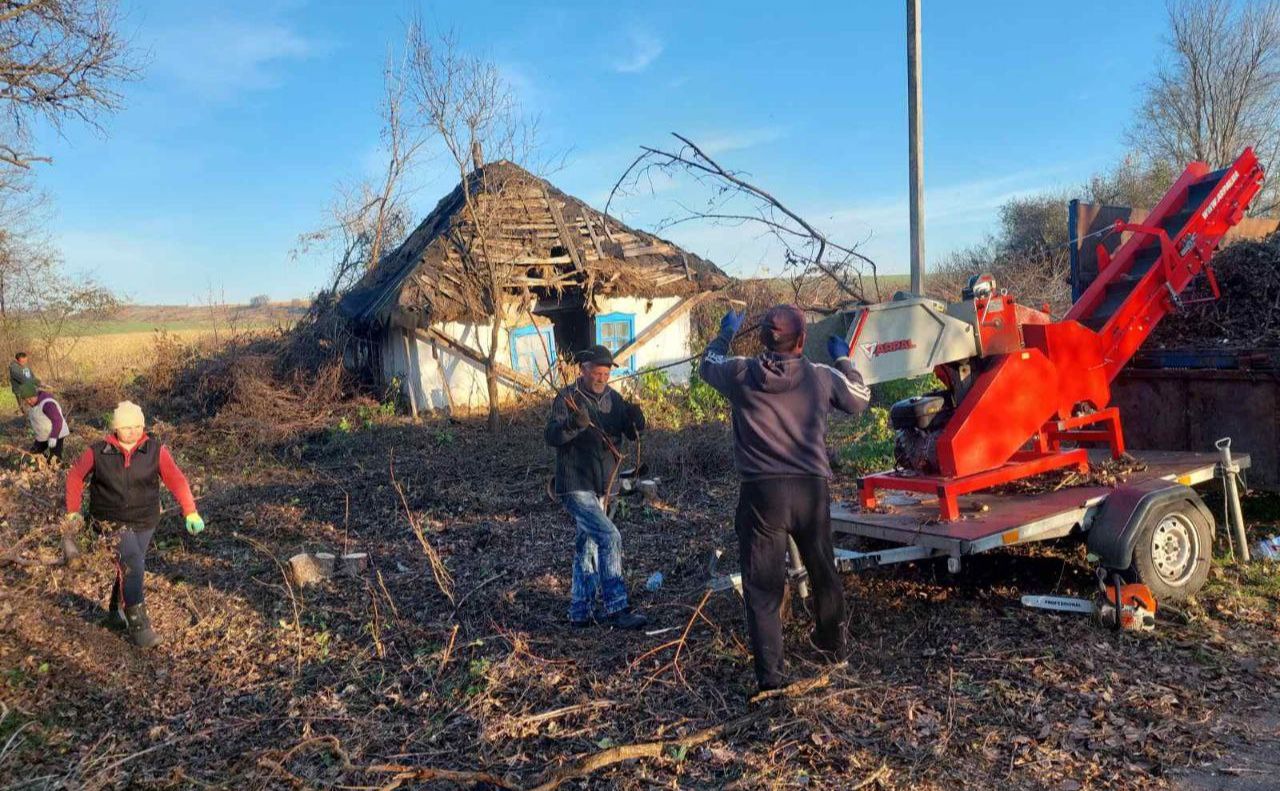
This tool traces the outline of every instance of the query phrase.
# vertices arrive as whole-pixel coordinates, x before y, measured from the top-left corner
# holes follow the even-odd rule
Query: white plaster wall
[[[440,374],[442,368],[447,379],[454,406],[460,409],[479,409],[488,407],[487,388],[483,366],[463,356],[453,353],[437,342],[438,360],[434,357],[431,342],[393,327],[384,337],[382,348],[383,370],[387,376],[399,376],[405,388],[412,385],[419,411],[443,410],[449,403]],[[635,354],[637,370],[670,363],[690,355],[691,312],[685,312]],[[650,300],[626,297],[600,300],[598,306],[601,315],[614,312],[634,314],[634,331],[637,336],[679,302],[678,296]],[[439,326],[441,332],[486,356],[491,328],[487,325],[449,322]],[[665,370],[670,382],[681,384],[687,383],[692,371],[691,363],[686,362]],[[504,329],[501,334],[498,358],[502,364],[510,366],[510,334]],[[499,381],[500,399],[506,401],[518,396],[518,390]],[[557,358],[573,350],[557,349]]]
[[[691,310],[681,315],[636,353],[636,369],[667,364],[689,356],[694,352],[688,348],[691,331]],[[650,299],[621,297],[598,300],[599,315],[615,312],[630,313],[635,315],[634,330],[636,337],[682,300],[679,296]],[[664,371],[672,383],[687,384],[692,371],[691,364],[687,362]]]
[[[484,367],[465,356],[453,353],[441,343],[435,343],[437,358],[433,355],[432,342],[394,327],[384,338],[382,351],[385,370],[388,376],[399,376],[405,387],[413,385],[419,411],[428,411],[448,408],[450,395],[456,408],[488,408],[487,388]],[[487,356],[491,326],[449,322],[438,326],[444,334]],[[507,331],[502,329],[498,360],[502,364],[510,366],[509,338]],[[510,400],[518,394],[518,390],[499,380],[500,401]],[[448,382],[450,393],[445,392],[441,371]],[[406,361],[406,337],[410,359]]]

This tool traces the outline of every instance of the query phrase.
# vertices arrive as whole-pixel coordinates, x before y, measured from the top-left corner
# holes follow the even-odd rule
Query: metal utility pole
[[[924,292],[925,251],[924,246],[923,134],[921,71],[921,45],[920,0],[907,0],[907,80],[908,86],[910,234],[910,287],[913,294],[921,297]]]

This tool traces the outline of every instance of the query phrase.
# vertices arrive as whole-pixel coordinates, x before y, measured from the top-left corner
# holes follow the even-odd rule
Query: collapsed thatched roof
[[[630,296],[646,298],[682,295],[724,287],[730,280],[716,265],[650,234],[628,228],[510,162],[500,161],[479,168],[442,200],[400,247],[385,257],[342,298],[339,309],[357,325],[378,326],[392,322],[404,326],[424,326],[433,321],[482,320],[492,313],[485,283],[491,260],[506,284],[507,292],[530,298],[580,294],[589,306],[597,296]]]

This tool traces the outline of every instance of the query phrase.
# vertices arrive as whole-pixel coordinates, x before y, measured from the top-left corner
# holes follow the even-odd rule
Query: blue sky
[[[529,111],[539,116],[542,154],[564,156],[564,166],[549,175],[559,188],[599,205],[640,144],[665,144],[671,130],[689,134],[842,241],[855,241],[888,272],[905,271],[907,259],[904,3],[899,1],[567,3],[469,2],[440,3],[275,1],[196,3],[126,0],[126,28],[148,59],[142,81],[125,87],[125,110],[105,120],[105,135],[72,126],[39,142],[56,160],[37,174],[55,207],[51,230],[70,270],[92,273],[138,303],[199,303],[212,294],[235,302],[263,292],[278,300],[307,295],[322,284],[329,263],[319,256],[289,257],[299,233],[319,227],[337,186],[373,173],[378,162],[380,73],[389,48],[400,44],[405,20],[418,10],[432,26],[455,29],[465,48],[497,62]],[[1123,129],[1163,46],[1164,12],[1160,2],[958,3],[924,0],[927,251],[932,260],[989,233],[1001,202],[1017,194],[1077,184],[1124,154]],[[752,231],[682,225],[666,235],[738,275],[778,270],[775,251]],[[619,209],[625,221],[644,228],[669,214],[676,189],[630,197]],[[420,218],[450,186],[446,163],[436,162],[417,173],[412,203]]]

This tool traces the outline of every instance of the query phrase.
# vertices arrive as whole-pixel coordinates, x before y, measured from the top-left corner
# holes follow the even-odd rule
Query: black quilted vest
[[[92,517],[99,520],[137,524],[153,522],[158,519],[160,510],[159,473],[159,459],[162,443],[148,437],[144,442],[135,448],[126,467],[124,453],[118,448],[104,440],[94,443],[91,447],[95,459],[89,490],[89,512]]]

